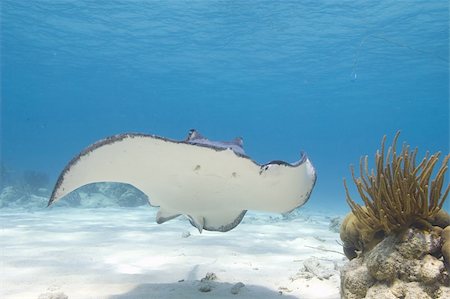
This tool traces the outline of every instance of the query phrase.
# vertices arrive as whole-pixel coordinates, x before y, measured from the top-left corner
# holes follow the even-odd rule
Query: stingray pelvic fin
[[[156,222],[159,224],[161,224],[165,222],[173,219],[181,215],[180,213],[171,212],[167,210],[160,208],[157,213],[156,218]]]
[[[189,215],[188,218],[191,224],[196,227],[199,231],[199,233],[202,233],[202,229],[203,231],[205,221],[203,216],[195,216]]]

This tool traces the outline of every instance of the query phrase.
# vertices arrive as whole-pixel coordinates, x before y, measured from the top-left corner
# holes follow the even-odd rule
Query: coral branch
[[[435,168],[441,153],[431,154],[427,153],[422,161],[416,165],[416,160],[418,149],[410,150],[409,145],[403,144],[400,154],[396,153],[396,145],[401,132],[397,132],[391,146],[385,151],[386,136],[382,138],[381,149],[375,154],[375,169],[368,171],[368,157],[362,157],[359,166],[360,178],[356,178],[353,166],[351,169],[352,179],[366,207],[362,207],[351,198],[347,185],[344,179],[344,185],[346,193],[346,199],[353,213],[358,220],[374,232],[381,230],[388,234],[393,231],[408,227],[417,223],[423,223],[432,219],[441,209],[450,191],[449,184],[442,193],[450,155],[444,157],[441,167],[435,172]],[[436,174],[432,180],[432,173]]]

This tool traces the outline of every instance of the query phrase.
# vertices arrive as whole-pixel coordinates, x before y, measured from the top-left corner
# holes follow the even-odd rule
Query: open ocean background
[[[260,163],[272,160],[297,161],[302,150],[307,152],[318,172],[318,180],[308,206],[323,210],[348,211],[342,180],[350,177],[349,164],[357,164],[361,155],[374,156],[383,135],[387,134],[389,143],[396,131],[401,130],[400,140],[418,147],[422,156],[427,151],[449,153],[449,1],[35,1],[1,0],[1,163],[10,174],[17,176],[26,170],[48,174],[51,186],[67,162],[85,147],[99,139],[118,133],[135,132],[154,134],[174,139],[184,139],[189,129],[195,128],[210,139],[225,140],[243,136],[247,154]]]

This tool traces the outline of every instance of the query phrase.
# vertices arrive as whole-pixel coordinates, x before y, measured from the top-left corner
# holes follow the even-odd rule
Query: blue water
[[[362,155],[373,156],[384,134],[390,141],[397,130],[401,130],[401,140],[418,147],[422,156],[426,150],[449,153],[449,1],[139,1],[19,1],[1,0],[1,162],[14,171],[35,170],[49,173],[53,182],[66,163],[84,147],[106,136],[129,131],[155,134],[175,139],[183,139],[190,128],[195,128],[211,139],[222,140],[243,136],[247,153],[257,161],[284,160],[292,162],[299,159],[301,150],[306,151],[317,169],[318,180],[309,205],[326,209],[347,209],[342,179],[350,176],[349,165],[357,163]]]

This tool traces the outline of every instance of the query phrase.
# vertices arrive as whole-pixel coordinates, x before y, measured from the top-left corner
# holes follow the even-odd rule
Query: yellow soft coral
[[[341,237],[346,244],[358,250],[362,250],[373,246],[374,239],[380,239],[380,237],[411,226],[430,228],[432,225],[447,226],[450,218],[446,212],[441,210],[450,190],[450,185],[444,188],[445,176],[450,155],[445,156],[442,164],[432,180],[433,170],[440,157],[440,153],[436,153],[431,156],[427,153],[420,163],[416,165],[417,148],[411,152],[409,145],[404,144],[399,155],[396,151],[396,145],[399,135],[398,131],[392,144],[385,154],[385,144],[386,136],[383,137],[381,148],[375,155],[375,169],[369,172],[367,156],[360,160],[360,178],[356,178],[353,167],[351,171],[353,180],[365,206],[361,206],[353,201],[345,181],[346,199],[352,211],[352,219],[348,219],[346,225],[341,227]]]
[[[383,138],[381,152],[377,151],[375,158],[376,170],[369,173],[367,158],[361,159],[360,168],[361,178],[356,178],[352,168],[353,180],[366,207],[366,210],[353,201],[345,183],[347,201],[358,220],[376,231],[381,229],[387,233],[416,224],[428,222],[440,211],[450,190],[449,184],[443,193],[444,176],[448,168],[447,164],[450,156],[446,156],[434,179],[431,179],[434,167],[439,159],[440,153],[429,156],[427,154],[420,163],[416,165],[417,148],[411,152],[408,145],[403,145],[401,153],[397,156],[396,149],[396,143],[400,133],[397,133],[385,157],[385,137]]]

